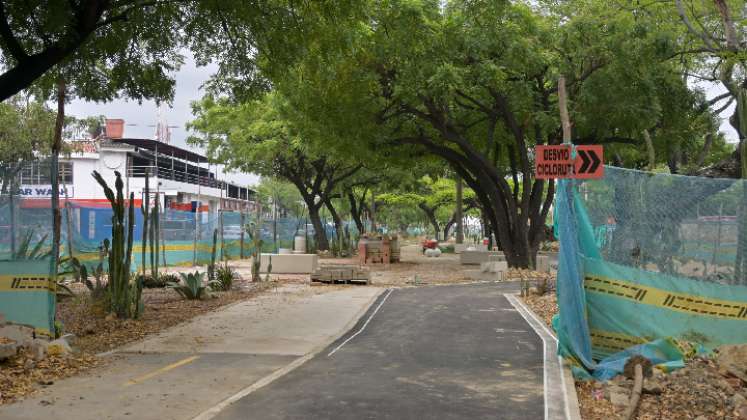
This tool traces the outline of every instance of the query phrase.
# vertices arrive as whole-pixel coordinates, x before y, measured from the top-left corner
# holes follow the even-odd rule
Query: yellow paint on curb
[[[199,358],[199,356],[192,356],[171,364],[154,371],[141,376],[130,380],[122,385],[125,387],[133,385],[139,383],[176,368],[190,363]]]

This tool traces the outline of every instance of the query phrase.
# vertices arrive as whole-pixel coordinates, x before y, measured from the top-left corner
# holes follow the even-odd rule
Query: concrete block
[[[16,342],[12,341],[8,343],[0,343],[0,361],[16,355],[20,346]]]
[[[455,252],[456,254],[460,254],[465,251],[487,251],[487,245],[481,244],[454,244]]]
[[[482,272],[487,273],[498,273],[503,272],[508,270],[507,262],[503,261],[492,261],[486,262],[480,264]]]
[[[470,251],[464,250],[460,255],[460,264],[465,265],[478,265],[485,262],[496,261],[505,261],[505,257],[502,251]]]
[[[23,325],[15,324],[5,324],[0,326],[0,337],[4,337],[14,341],[22,346],[26,346],[30,344],[34,337],[34,330],[32,327]]]
[[[536,270],[542,272],[550,272],[550,259],[548,256],[544,255],[537,255],[536,260]]]
[[[272,268],[271,273],[276,274],[310,274],[317,270],[318,264],[318,255],[314,254],[261,254],[260,272],[266,273],[268,265],[271,256]]]
[[[34,360],[39,361],[45,359],[47,354],[47,347],[49,343],[47,341],[39,339],[34,339],[30,344],[29,348],[32,356]]]

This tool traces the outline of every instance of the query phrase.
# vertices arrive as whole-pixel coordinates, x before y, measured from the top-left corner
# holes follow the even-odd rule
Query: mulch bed
[[[127,343],[141,339],[147,335],[165,329],[222,306],[235,302],[248,299],[268,287],[272,283],[257,283],[245,289],[223,292],[210,292],[215,297],[202,300],[184,300],[173,290],[165,288],[161,289],[147,289],[143,291],[144,312],[141,318],[136,320],[124,320],[105,315],[100,309],[95,308],[85,292],[71,299],[65,299],[58,304],[57,317],[63,324],[64,332],[75,334],[77,338],[76,345],[82,352],[93,353],[108,351]]]
[[[655,371],[654,377],[646,379],[637,415],[637,419],[654,420],[664,419],[671,420],[691,419],[698,420],[722,419],[727,420],[747,420],[747,383],[724,372],[713,357],[696,357],[686,361],[685,367],[668,374]],[[605,420],[621,418],[625,409],[623,405],[613,405],[609,398],[613,391],[629,396],[633,386],[633,381],[620,376],[606,383],[590,381],[577,381],[576,386],[582,418],[586,420]],[[542,319],[549,325],[552,317],[558,310],[554,294],[542,296],[531,296],[523,298],[525,303]]]
[[[184,300],[175,291],[168,289],[144,289],[143,294],[145,309],[142,318],[135,320],[123,320],[107,315],[93,304],[86,289],[77,285],[73,287],[76,297],[62,299],[57,306],[57,319],[62,322],[65,333],[73,333],[77,338],[74,344],[76,349],[75,353],[71,355],[48,356],[45,360],[36,362],[24,352],[0,364],[0,404],[9,403],[32,393],[41,386],[48,385],[59,379],[77,374],[83,371],[105,363],[105,359],[95,357],[96,353],[108,351],[186,321],[194,317],[235,302],[246,300],[269,288],[274,286],[274,282],[268,283],[248,283],[242,282],[236,290],[225,292],[212,292],[213,298],[201,300]]]
[[[0,364],[0,405],[13,402],[36,391],[39,387],[51,385],[56,380],[70,376],[99,365],[103,362],[94,356],[84,353],[67,356],[50,356],[40,361],[34,361],[25,351],[21,354]]]

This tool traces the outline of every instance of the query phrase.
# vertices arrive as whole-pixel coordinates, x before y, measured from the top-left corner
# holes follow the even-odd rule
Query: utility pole
[[[376,225],[375,218],[376,206],[375,197],[375,193],[373,189],[371,191],[371,207],[370,211],[371,227],[372,232],[375,234],[377,230]]]
[[[562,127],[563,141],[564,144],[571,144],[571,125],[567,105],[567,97],[565,80],[564,76],[560,76],[558,82],[558,98],[560,111],[560,115]]]
[[[461,177],[458,174],[456,177],[456,210],[455,214],[456,220],[456,243],[461,245],[464,241],[463,220],[463,186]]]

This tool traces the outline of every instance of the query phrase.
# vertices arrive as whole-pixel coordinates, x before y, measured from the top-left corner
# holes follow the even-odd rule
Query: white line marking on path
[[[367,326],[371,320],[376,314],[384,303],[392,293],[395,289],[389,289],[389,291],[363,325],[360,329],[339,345],[330,352],[327,356],[328,357],[332,356],[337,351],[363,331]]]
[[[257,390],[269,384],[300,366],[320,353],[335,341],[342,337],[351,328],[352,328],[367,311],[373,303],[380,295],[380,293],[376,293],[337,335],[329,341],[322,343],[310,352],[303,356],[296,359],[287,365],[275,371],[204,411],[191,420],[211,420],[227,407]]]
[[[543,352],[544,366],[543,373],[545,408],[545,420],[564,418],[568,420],[581,419],[576,406],[572,411],[570,398],[566,381],[562,358],[557,353],[557,339],[541,320],[519,300],[515,294],[503,294],[506,298],[517,310],[520,314],[535,331],[543,342]],[[548,394],[557,390],[556,386],[556,382],[560,382],[559,386],[562,390],[563,407],[558,407],[555,403],[559,398],[554,398],[548,399]],[[553,358],[551,355],[557,355]],[[552,401],[552,407],[549,406]]]

